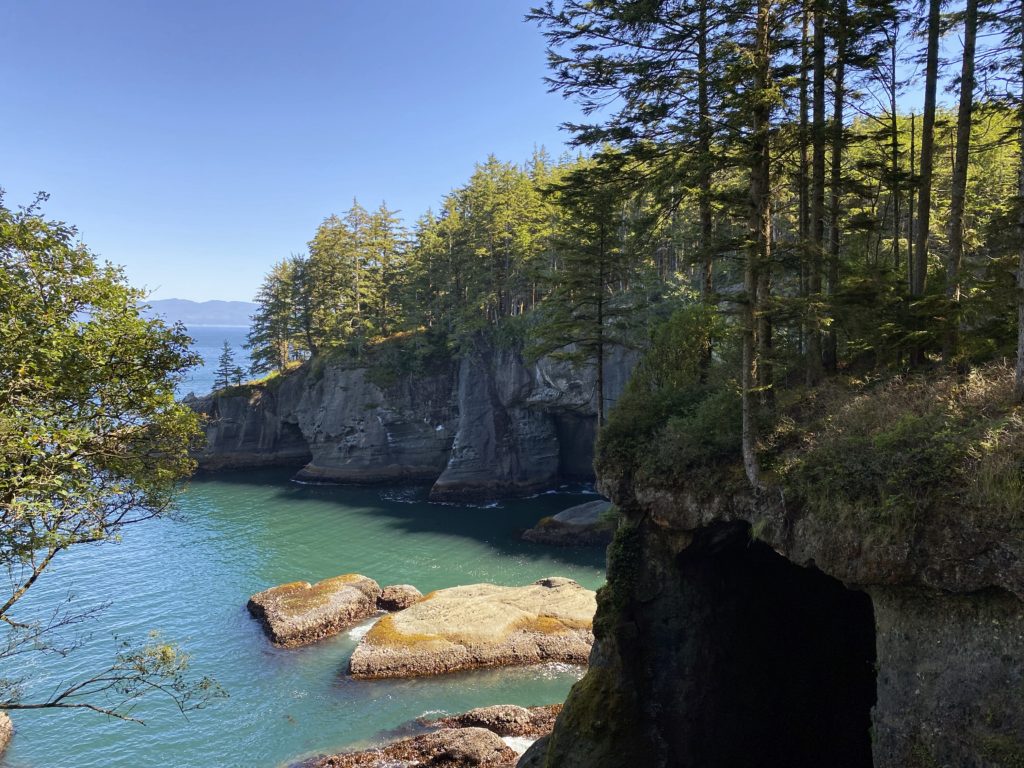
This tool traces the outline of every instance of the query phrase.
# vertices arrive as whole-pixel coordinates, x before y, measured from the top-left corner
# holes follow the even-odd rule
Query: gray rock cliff
[[[687,491],[633,487],[627,478],[602,477],[601,486],[626,516],[610,549],[608,585],[600,591],[589,671],[571,693],[550,737],[527,752],[519,766],[614,768],[629,754],[631,764],[651,767],[788,768],[1002,768],[1024,764],[1024,543],[1018,533],[950,514],[920,527],[880,526],[874,529],[804,513],[777,494],[690,495]]]
[[[206,418],[206,444],[197,457],[201,470],[266,466],[301,466],[296,478],[316,482],[367,483],[414,481],[433,483],[432,499],[481,499],[533,492],[565,479],[591,478],[596,407],[594,370],[547,358],[527,365],[517,351],[480,346],[473,352],[428,375],[407,375],[383,385],[375,380],[369,369],[338,363],[305,366],[266,385],[235,388],[188,401]],[[606,363],[606,400],[613,403],[624,386],[636,356],[617,349]]]

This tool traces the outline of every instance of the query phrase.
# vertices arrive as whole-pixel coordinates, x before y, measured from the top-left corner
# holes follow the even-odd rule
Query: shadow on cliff
[[[377,486],[315,485],[292,482],[294,471],[286,468],[228,471],[194,477],[192,484],[215,482],[266,488],[274,498],[293,504],[336,504],[341,508],[388,519],[396,534],[439,534],[462,537],[485,544],[502,554],[527,559],[553,559],[570,565],[604,569],[605,553],[602,547],[576,548],[551,547],[523,541],[520,537],[522,531],[533,526],[541,519],[574,505],[600,498],[580,484],[562,486],[557,489],[528,498],[510,498],[487,504],[432,503],[426,500],[430,485]]]

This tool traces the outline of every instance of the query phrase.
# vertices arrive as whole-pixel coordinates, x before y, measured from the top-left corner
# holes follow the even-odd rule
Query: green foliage
[[[446,337],[430,329],[400,333],[378,341],[364,351],[363,361],[368,367],[368,378],[382,389],[392,385],[401,378],[413,374],[428,375],[440,372],[451,362],[451,351],[448,346]]]
[[[319,356],[314,375],[325,359],[370,363],[385,381],[454,352],[470,349],[483,334],[500,348],[528,349],[535,355],[556,352],[580,361],[593,360],[597,346],[636,341],[628,336],[644,323],[649,295],[661,293],[652,263],[638,244],[639,234],[649,223],[640,205],[621,185],[612,159],[566,161],[554,166],[541,151],[524,167],[490,158],[476,167],[470,179],[443,199],[439,213],[422,216],[410,238],[385,205],[371,214],[356,203],[345,215],[325,218],[309,243],[308,254],[275,264],[261,286],[249,341],[256,373],[282,368],[290,361]],[[395,338],[412,359],[391,359]],[[596,176],[601,176],[601,194],[592,194]],[[595,301],[600,303],[601,322],[597,321]]]
[[[215,389],[222,389],[234,382],[236,386],[240,385],[242,372],[235,363],[234,352],[229,342],[224,340],[221,353],[218,359],[218,365],[215,371],[215,381],[214,385]]]
[[[1012,372],[1002,366],[989,366],[960,381],[953,377],[917,377],[875,385],[860,393],[838,388],[816,406],[829,416],[795,426],[798,436],[782,459],[784,480],[788,494],[814,514],[839,519],[862,519],[901,527],[928,520],[937,513],[952,508],[993,526],[1020,528],[1024,523],[1024,414],[1011,401]]]
[[[726,333],[721,317],[713,308],[698,303],[679,307],[666,321],[655,327],[650,347],[641,360],[598,439],[596,466],[601,475],[632,475],[638,471],[657,482],[675,478],[695,467],[705,467],[734,456],[739,446],[738,393],[722,376],[721,365],[707,362],[706,353],[710,340]]]
[[[282,371],[291,363],[305,358],[310,352],[309,338],[305,332],[305,309],[309,305],[299,288],[306,284],[301,281],[305,274],[305,259],[292,257],[274,265],[266,276],[256,297],[257,309],[252,318],[246,346],[250,351],[253,373],[265,373],[273,370]]]
[[[75,618],[66,614],[40,621],[20,612],[22,599],[59,553],[80,544],[116,538],[125,526],[155,517],[168,509],[180,482],[194,469],[190,451],[200,434],[197,414],[175,400],[175,386],[189,368],[199,362],[182,327],[143,318],[138,311],[144,294],[127,286],[119,269],[97,263],[70,226],[42,218],[37,205],[11,212],[0,202],[0,520],[0,562],[9,576],[9,591],[0,598],[0,618],[8,627],[6,643],[0,644],[0,658],[31,650],[55,650],[49,635]],[[9,699],[0,703],[8,709],[20,702]]]

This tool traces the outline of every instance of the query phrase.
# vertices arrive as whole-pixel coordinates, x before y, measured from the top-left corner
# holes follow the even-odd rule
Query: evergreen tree
[[[253,373],[258,373],[273,370],[282,371],[292,359],[302,354],[305,345],[300,334],[297,315],[296,276],[298,265],[295,257],[276,263],[265,278],[256,297],[257,309],[252,317],[246,347],[250,352]]]
[[[606,351],[611,344],[628,344],[639,310],[637,292],[629,290],[638,270],[624,243],[625,200],[621,189],[609,178],[601,176],[602,166],[595,163],[574,169],[557,188],[562,220],[553,244],[558,266],[545,275],[547,292],[539,310],[539,320],[532,333],[532,355],[550,354],[594,365],[596,373],[595,397],[599,425],[604,425],[606,408],[605,369]]]
[[[215,370],[215,381],[214,385],[215,389],[222,389],[228,387],[231,383],[236,371],[240,371],[235,362],[234,352],[229,342],[226,339],[223,343],[222,350],[219,356],[217,368]]]

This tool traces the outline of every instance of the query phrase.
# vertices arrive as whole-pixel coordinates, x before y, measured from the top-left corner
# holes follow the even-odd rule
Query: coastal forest
[[[407,229],[385,203],[371,212],[358,203],[323,220],[303,253],[282,259],[264,279],[250,340],[256,370],[277,374],[310,358],[346,357],[409,372],[465,350],[482,334],[534,357],[549,353],[595,365],[600,383],[606,350],[613,345],[653,350],[635,375],[619,421],[604,434],[607,452],[631,452],[663,423],[698,454],[739,451],[749,485],[762,488],[763,453],[797,401],[838,374],[849,388],[935,367],[964,374],[979,369],[1013,391],[1006,403],[1024,398],[1022,157],[1024,153],[1021,107],[1023,11],[989,2],[948,9],[935,0],[920,14],[914,4],[894,2],[651,3],[550,2],[529,14],[549,40],[549,87],[580,104],[593,121],[568,125],[580,153],[552,160],[542,149],[522,165],[487,157],[468,180]],[[1023,499],[1019,477],[1009,476],[1013,507]],[[998,443],[1020,446],[1019,422]],[[661,462],[678,472],[678,454]]]
[[[207,393],[183,395],[189,371],[204,363],[186,325],[146,313],[148,295],[89,249],[73,226],[46,217],[47,194],[18,209],[0,198],[0,558],[9,583],[0,594],[0,760],[17,726],[34,738],[12,741],[15,764],[77,758],[75,743],[46,744],[46,736],[81,716],[140,723],[188,713],[190,731],[118,740],[106,726],[81,731],[83,766],[144,753],[167,765],[224,752],[225,765],[379,766],[418,761],[448,768],[777,768],[1018,767],[1024,764],[1024,54],[1024,0],[545,0],[522,19],[546,48],[546,89],[574,107],[567,151],[480,157],[471,174],[425,211],[402,211],[362,195],[323,203],[299,252],[283,253],[262,277],[244,344],[250,368],[225,339]],[[86,630],[113,605],[113,627],[158,617],[171,628],[101,644]]]

